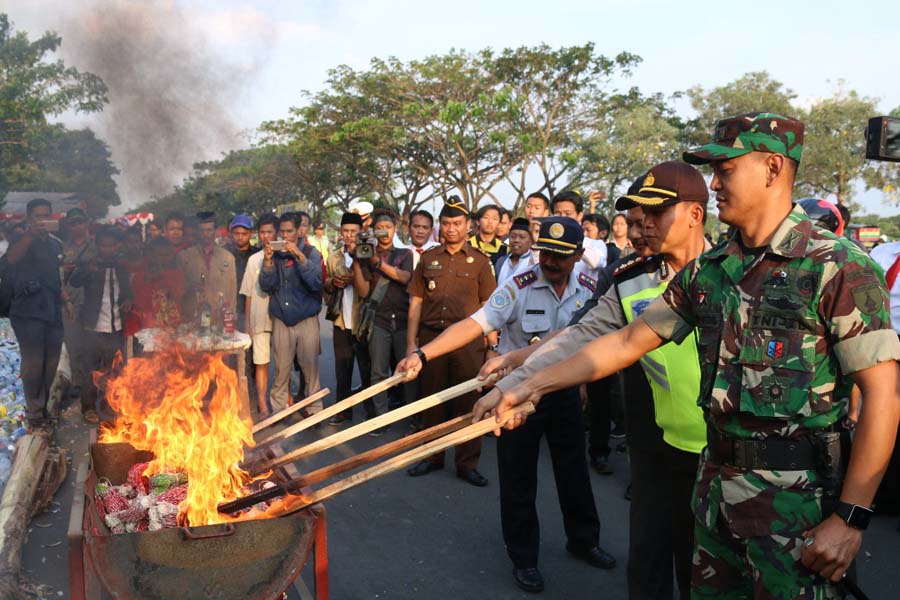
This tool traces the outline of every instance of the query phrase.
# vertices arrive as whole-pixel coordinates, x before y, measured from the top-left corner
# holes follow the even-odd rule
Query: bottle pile
[[[18,344],[8,319],[0,319],[0,493],[1,495],[9,476],[15,441],[26,433],[24,392],[19,374],[21,359]]]

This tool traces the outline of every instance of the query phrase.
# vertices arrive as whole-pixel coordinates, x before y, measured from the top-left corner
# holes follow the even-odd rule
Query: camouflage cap
[[[733,158],[755,151],[781,154],[799,163],[802,151],[804,135],[804,123],[798,120],[773,113],[764,113],[754,112],[718,120],[712,141],[705,145],[691,149],[683,153],[684,161],[693,164],[704,164],[712,161]]]

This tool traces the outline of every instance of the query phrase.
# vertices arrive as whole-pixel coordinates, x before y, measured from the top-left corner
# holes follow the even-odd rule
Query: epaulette
[[[644,257],[646,256],[636,256],[620,264],[613,273],[613,277],[619,277],[627,272],[640,269],[640,272],[645,272],[651,265],[655,270],[655,265],[650,264],[657,256]]]
[[[519,275],[513,276],[513,280],[516,284],[519,289],[522,289],[534,283],[538,279],[536,274],[535,274],[534,270],[529,269],[529,270]]]
[[[578,282],[590,291],[595,293],[597,286],[597,282],[583,272],[578,274]]]

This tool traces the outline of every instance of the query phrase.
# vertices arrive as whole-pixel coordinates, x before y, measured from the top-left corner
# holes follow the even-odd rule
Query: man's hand
[[[263,248],[265,264],[269,267],[272,263],[272,259],[274,255],[274,251],[271,247],[269,242],[267,241]]]
[[[395,372],[397,374],[405,372],[407,377],[407,382],[416,379],[423,366],[420,357],[414,352],[410,352],[405,358],[398,363]]]
[[[335,275],[332,279],[332,284],[335,288],[340,289],[344,289],[349,281],[349,277],[340,275]]]
[[[72,302],[67,299],[63,304],[64,311],[66,319],[70,321],[76,321],[76,314],[74,306]]]
[[[514,358],[515,352],[502,355],[489,356],[487,361],[483,364],[478,374],[478,379],[486,379],[491,373],[498,373],[498,380],[508,375],[511,371],[520,366]]]
[[[300,264],[303,264],[306,260],[306,258],[294,242],[285,242],[284,250],[294,255]]]
[[[539,401],[540,397],[532,394],[525,386],[519,385],[504,393],[495,387],[479,399],[473,407],[473,422],[477,422],[487,418],[494,418],[499,425],[493,430],[496,436],[500,436],[503,415],[512,408],[530,401],[536,405]],[[511,417],[502,427],[508,430],[512,430],[524,424],[528,417],[523,413],[518,413]]]
[[[808,545],[804,544],[801,560],[804,566],[828,580],[835,582],[840,581],[859,551],[862,539],[862,532],[846,524],[839,516],[832,514],[816,527],[804,533],[804,538],[814,540]]]

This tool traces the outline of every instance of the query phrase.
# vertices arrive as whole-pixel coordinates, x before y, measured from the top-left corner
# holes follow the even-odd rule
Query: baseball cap
[[[248,229],[253,229],[253,223],[252,219],[249,215],[245,214],[239,214],[234,216],[229,225],[229,229],[236,227],[242,227]]]
[[[73,222],[78,220],[87,221],[87,214],[83,209],[75,207],[67,211],[66,216],[66,221]]]
[[[705,145],[690,149],[683,153],[684,161],[693,164],[704,164],[714,160],[734,158],[755,151],[781,154],[799,163],[801,158],[804,136],[804,123],[796,119],[773,113],[754,112],[718,120],[712,141]]]
[[[552,252],[565,255],[570,255],[581,249],[584,237],[583,229],[577,221],[569,217],[549,217],[542,220],[537,241],[533,244],[532,249]]]
[[[616,210],[626,210],[636,206],[647,207],[663,207],[684,201],[692,201],[706,204],[709,198],[708,188],[702,175],[696,168],[679,161],[668,161],[656,165],[638,179],[630,186],[626,195],[618,198],[615,205]]]
[[[355,201],[350,203],[349,207],[349,212],[356,213],[364,217],[372,213],[374,207],[372,203],[367,201]]]

